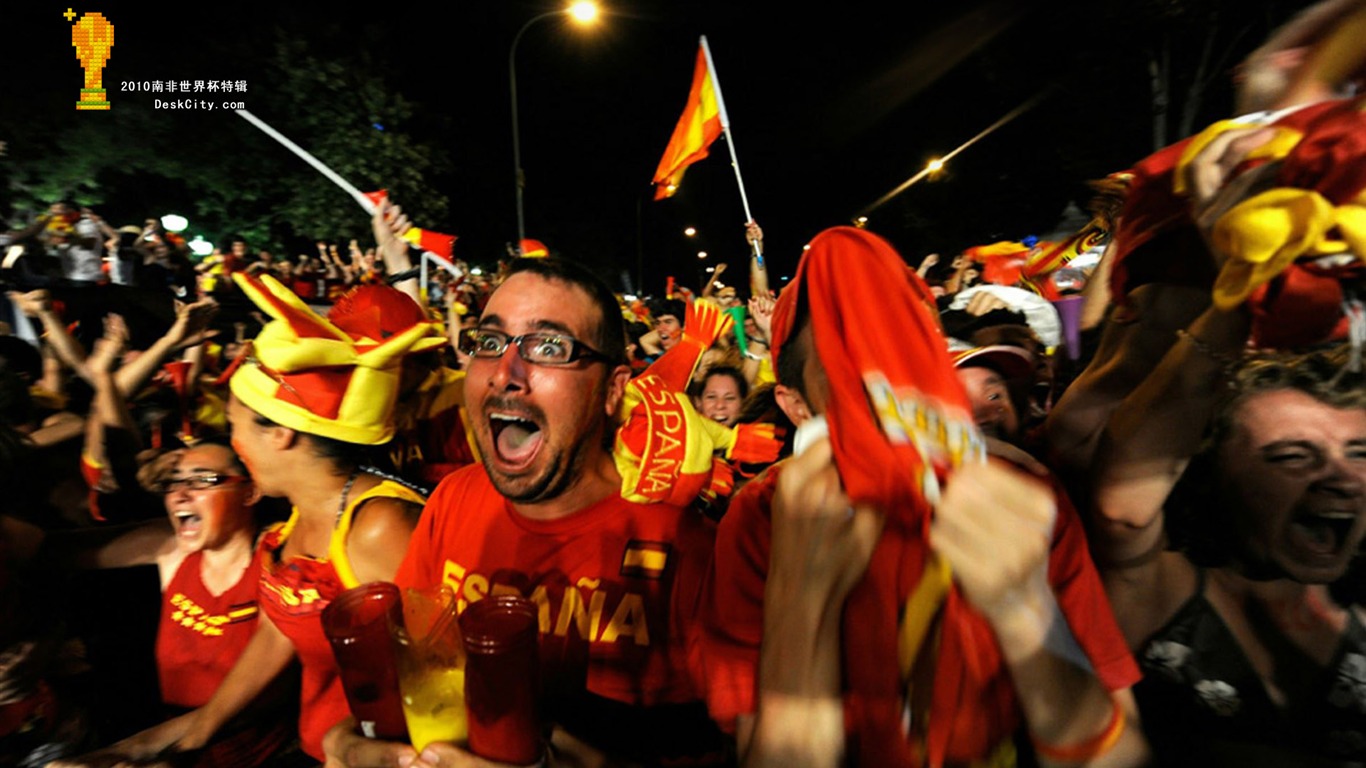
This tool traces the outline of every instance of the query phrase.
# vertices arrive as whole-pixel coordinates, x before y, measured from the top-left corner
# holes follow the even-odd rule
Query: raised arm
[[[763,258],[763,233],[756,221],[746,222],[746,239],[751,248],[750,263],[750,287],[752,296],[767,296],[771,294],[765,262]]]
[[[1120,563],[1147,553],[1157,546],[1162,536],[1162,506],[1198,448],[1218,398],[1225,369],[1245,347],[1250,321],[1243,310],[1223,311],[1211,306],[1185,330],[1177,331],[1177,340],[1153,372],[1117,407],[1104,429],[1094,468],[1095,552],[1099,559]]]
[[[53,309],[49,292],[43,289],[23,293],[11,292],[8,295],[25,315],[39,319],[43,327],[43,338],[62,362],[81,378],[92,383],[90,373],[85,364],[86,352],[68,331],[62,319]]]
[[[994,462],[961,466],[950,480],[931,527],[930,545],[948,564],[965,599],[986,618],[998,640],[1041,765],[1132,766],[1144,764],[1149,752],[1136,722],[1136,707],[1127,689],[1111,694],[1090,666],[1074,658],[1080,651],[1048,579],[1050,547],[1058,506],[1051,490],[1038,480]]]
[[[764,632],[760,655],[758,707],[752,725],[742,718],[737,730],[743,766],[823,767],[840,765],[844,750],[844,724],[840,677],[841,619],[845,598],[866,569],[882,527],[882,516],[872,509],[854,509],[842,491],[828,440],[822,440],[783,467],[772,508],[772,553],[764,594]]]
[[[372,227],[385,267],[386,273],[391,277],[410,272],[414,267],[408,251],[410,245],[401,237],[411,226],[407,217],[398,206],[383,200],[377,207],[372,217]],[[393,286],[407,294],[422,305],[417,275],[394,281]]]
[[[105,467],[109,465],[105,438],[107,428],[123,429],[132,435],[137,436],[137,429],[116,386],[111,369],[115,360],[122,355],[128,339],[127,328],[120,316],[111,314],[106,317],[104,336],[96,342],[94,351],[86,361],[95,384],[95,396],[91,411],[85,423],[84,457],[96,466]]]
[[[125,398],[137,391],[181,344],[194,338],[205,330],[217,310],[217,303],[211,298],[205,298],[187,305],[176,301],[176,319],[168,332],[132,362],[120,368],[115,374],[114,380],[119,390]]]

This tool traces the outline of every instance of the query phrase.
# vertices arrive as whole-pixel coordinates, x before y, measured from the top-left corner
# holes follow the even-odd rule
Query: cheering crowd
[[[1351,88],[1366,58],[1352,35],[1366,24],[1364,4],[1331,0],[1294,21],[1251,58],[1243,111],[1098,183],[1092,222],[1066,242],[1005,243],[909,261],[865,228],[833,227],[813,236],[786,288],[769,291],[759,225],[746,224],[750,296],[718,281],[646,297],[618,295],[585,268],[561,256],[508,258],[486,276],[459,262],[422,271],[401,207],[383,199],[372,214],[374,241],[283,260],[236,239],[202,260],[154,220],[116,230],[90,210],[66,201],[3,237],[9,297],[0,350],[0,766],[506,766],[473,741],[421,745],[377,736],[357,715],[320,616],[343,593],[374,581],[415,589],[443,587],[459,610],[505,594],[528,598],[538,617],[537,759],[517,765],[1053,766],[1208,765],[1345,766],[1366,762],[1366,616],[1357,554],[1366,535],[1365,249],[1366,117]],[[117,578],[132,566],[155,566],[159,592],[145,581]]]

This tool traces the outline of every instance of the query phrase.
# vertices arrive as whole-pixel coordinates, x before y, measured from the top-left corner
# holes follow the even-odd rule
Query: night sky
[[[1215,40],[1218,70],[1201,102],[1200,125],[1229,114],[1231,66],[1302,3],[1272,0],[1155,0],[1121,3],[970,1],[962,3],[845,3],[800,17],[791,3],[616,1],[593,29],[578,29],[559,17],[535,24],[521,42],[517,59],[528,233],[560,254],[588,262],[620,288],[620,273],[643,270],[647,289],[660,291],[665,274],[696,285],[700,250],[744,270],[743,213],[724,143],[689,171],[676,198],[654,203],[649,181],[686,98],[700,33],[709,36],[753,212],[765,229],[774,279],[791,272],[802,243],[824,227],[845,223],[879,197],[1022,102],[1042,93],[1038,106],[963,153],[937,181],[919,184],[870,215],[870,228],[891,240],[913,264],[923,253],[1052,232],[1067,204],[1086,202],[1085,180],[1121,170],[1154,149],[1146,52],[1170,44],[1177,92],[1183,94],[1204,40]],[[119,82],[157,79],[246,79],[248,93],[233,95],[268,123],[282,118],[252,107],[275,79],[268,62],[278,34],[306,41],[313,55],[367,66],[418,107],[412,131],[445,147],[451,165],[431,183],[450,197],[450,220],[417,223],[459,235],[456,256],[489,265],[516,236],[507,64],[510,41],[523,22],[558,5],[520,0],[413,5],[371,2],[346,11],[337,3],[202,3],[167,5],[106,0],[80,5],[43,1],[6,3],[0,15],[8,45],[0,82],[0,139],[9,141],[7,162],[32,162],[38,150],[14,124],[60,131],[77,120],[100,121],[108,115],[73,110],[81,78],[63,11],[102,12],[116,27],[116,43],[103,78],[116,110],[152,110],[153,93],[118,93]],[[261,142],[247,122],[223,110],[155,113],[178,137],[159,149],[167,153],[210,133],[251,152],[271,152],[283,168],[300,161]],[[112,196],[96,208],[116,225],[141,221],[143,199],[174,206],[174,181],[151,179],[157,194]],[[352,179],[362,190],[383,186],[383,179]],[[686,225],[700,230],[692,241],[681,234]]]

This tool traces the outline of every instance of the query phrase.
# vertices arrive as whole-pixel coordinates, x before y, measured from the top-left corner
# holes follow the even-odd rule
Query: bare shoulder
[[[393,536],[401,536],[405,541],[415,527],[423,508],[421,504],[394,497],[376,497],[364,501],[354,512],[349,540],[351,544],[360,543],[368,539],[383,539]]]
[[[420,504],[393,497],[378,497],[366,501],[356,509],[346,544],[347,554],[354,572],[361,583],[374,580],[392,580],[406,551],[410,537],[423,510]]]

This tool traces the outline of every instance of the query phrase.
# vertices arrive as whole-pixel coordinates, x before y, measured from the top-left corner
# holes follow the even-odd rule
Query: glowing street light
[[[934,158],[927,163],[926,170],[930,173],[936,173],[942,170],[944,166],[944,161],[938,158]]]
[[[689,226],[684,229],[684,234],[688,237],[692,237],[697,234],[697,230],[693,227]]]
[[[594,22],[600,14],[600,8],[597,3],[590,0],[581,0],[572,4],[566,11],[575,21],[581,24],[590,24]]]
[[[868,221],[868,217],[864,216],[860,216],[855,219],[855,226],[858,228],[866,228]]]
[[[698,259],[706,259],[708,255],[706,251],[700,251],[696,254]]]
[[[588,26],[594,23],[600,14],[599,5],[591,0],[580,0],[567,7],[560,10],[543,13],[528,20],[515,35],[509,51],[509,83],[514,161],[514,174],[519,250],[520,255],[520,243],[526,239],[523,201],[525,182],[525,176],[521,165],[517,90],[516,81],[516,54],[520,41],[528,29],[539,21],[554,17],[568,15],[580,26]]]

